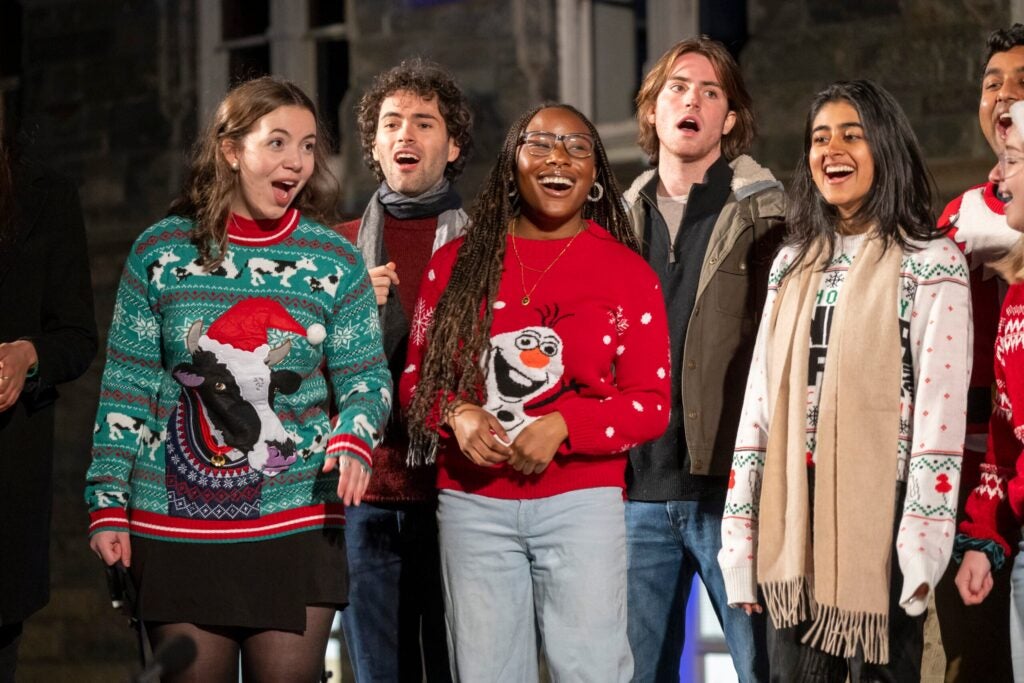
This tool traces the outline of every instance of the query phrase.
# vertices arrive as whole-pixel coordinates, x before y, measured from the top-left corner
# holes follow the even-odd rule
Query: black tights
[[[147,624],[150,642],[154,650],[169,639],[179,635],[187,635],[195,641],[197,652],[196,659],[190,667],[176,676],[163,678],[164,683],[237,683],[239,657],[240,653],[243,679],[247,683],[315,683],[320,680],[327,643],[336,610],[332,607],[306,606],[306,631],[298,632],[230,627],[202,626],[186,623],[157,623]]]

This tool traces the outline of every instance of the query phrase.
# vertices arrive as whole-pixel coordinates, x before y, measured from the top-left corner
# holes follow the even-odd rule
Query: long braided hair
[[[567,110],[583,121],[593,139],[598,181],[605,190],[599,201],[585,201],[582,218],[594,220],[627,247],[639,253],[640,245],[626,214],[622,197],[597,130],[581,112],[568,104],[543,104],[522,115],[509,129],[496,163],[473,205],[471,220],[464,242],[459,249],[449,282],[437,305],[427,339],[427,347],[418,384],[408,412],[408,425],[412,445],[410,460],[433,462],[437,441],[437,427],[452,405],[460,400],[482,405],[485,399],[484,370],[491,350],[489,338],[493,317],[493,307],[500,284],[509,226],[520,210],[517,177],[517,154],[522,134],[536,114],[543,109],[556,108]]]

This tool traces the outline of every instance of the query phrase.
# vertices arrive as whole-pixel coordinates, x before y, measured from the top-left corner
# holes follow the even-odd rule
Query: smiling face
[[[517,147],[517,166],[516,181],[520,195],[522,235],[540,237],[537,231],[549,236],[575,233],[581,223],[582,207],[597,176],[596,151],[584,158],[570,155],[565,146],[569,141],[557,141],[545,156],[537,156],[528,151],[524,142]],[[591,131],[581,118],[569,110],[558,108],[546,108],[541,110],[527,123],[524,133],[545,132],[557,135],[577,134],[590,137]]]
[[[449,135],[445,122],[439,110],[437,97],[426,99],[414,93],[402,90],[385,98],[381,104],[372,153],[373,159],[377,161],[390,188],[407,196],[418,196],[434,186],[441,180],[447,164],[459,158],[460,150]]]
[[[1024,232],[1024,139],[1016,125],[1010,128],[1005,138],[1005,146],[999,162],[990,175],[990,181],[998,185],[1000,194],[1005,198],[1004,210],[1008,226],[1019,232]]]
[[[669,71],[669,75],[656,100],[653,109],[647,116],[648,122],[655,126],[659,144],[659,159],[674,157],[685,163],[704,163],[710,166],[721,154],[721,137],[731,131],[736,121],[736,114],[729,110],[729,103],[712,63],[702,54],[690,51],[677,58]]]
[[[982,92],[978,113],[980,127],[988,143],[997,154],[1001,153],[1007,132],[1010,126],[1009,107],[1016,101],[1024,100],[1024,46],[1014,46],[1009,50],[993,54],[986,66],[982,84]]]
[[[261,117],[238,144],[226,139],[221,148],[224,157],[240,177],[231,204],[231,211],[241,216],[257,220],[279,218],[283,215],[310,178],[315,167],[316,123],[313,113],[304,108],[296,106],[282,106]]]
[[[837,208],[841,218],[850,219],[863,204],[870,192],[874,178],[874,162],[858,112],[847,100],[837,100],[823,105],[813,120],[808,158],[810,169],[814,182],[826,201]]]

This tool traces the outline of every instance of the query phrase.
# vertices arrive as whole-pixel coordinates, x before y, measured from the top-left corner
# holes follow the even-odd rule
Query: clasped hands
[[[561,414],[557,411],[543,416],[525,427],[512,442],[496,417],[479,406],[468,403],[460,403],[449,410],[446,422],[453,432],[462,453],[475,464],[484,467],[505,463],[522,474],[538,474],[544,471],[568,435],[568,428]]]
[[[19,340],[14,342],[0,343],[0,412],[4,412],[13,406],[18,399],[25,385],[27,374],[38,361],[38,357],[34,345],[29,340]]]

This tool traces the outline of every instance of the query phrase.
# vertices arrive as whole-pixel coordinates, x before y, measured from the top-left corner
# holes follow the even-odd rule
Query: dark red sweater
[[[382,442],[373,454],[373,473],[364,500],[374,503],[424,502],[436,498],[436,468],[429,466],[411,468],[406,465],[408,438],[404,423],[393,414]],[[385,220],[383,232],[385,252],[388,260],[395,262],[400,284],[397,288],[400,303],[410,321],[423,273],[430,258],[437,225],[437,217],[401,220],[384,212]],[[357,219],[337,226],[337,230],[352,243],[356,242],[361,221]],[[396,376],[404,365],[404,358],[388,358],[389,364]],[[395,355],[402,356],[405,349],[404,342]],[[393,375],[394,385],[398,387],[398,377]]]
[[[492,352],[487,373],[487,402],[484,407],[500,419],[513,439],[525,425],[545,414],[558,410],[567,423],[569,436],[549,466],[541,474],[523,475],[504,465],[488,468],[478,467],[461,454],[453,437],[442,437],[438,455],[438,487],[505,499],[533,499],[581,489],[608,486],[623,488],[627,449],[661,435],[667,425],[670,407],[668,335],[664,303],[658,279],[646,262],[592,221],[541,279],[524,307],[522,272],[529,290],[569,241],[515,239],[526,270],[522,271],[509,237],[491,331]],[[408,406],[418,378],[428,328],[455,261],[461,238],[437,251],[427,268],[414,314],[406,369],[399,386],[403,408]]]

